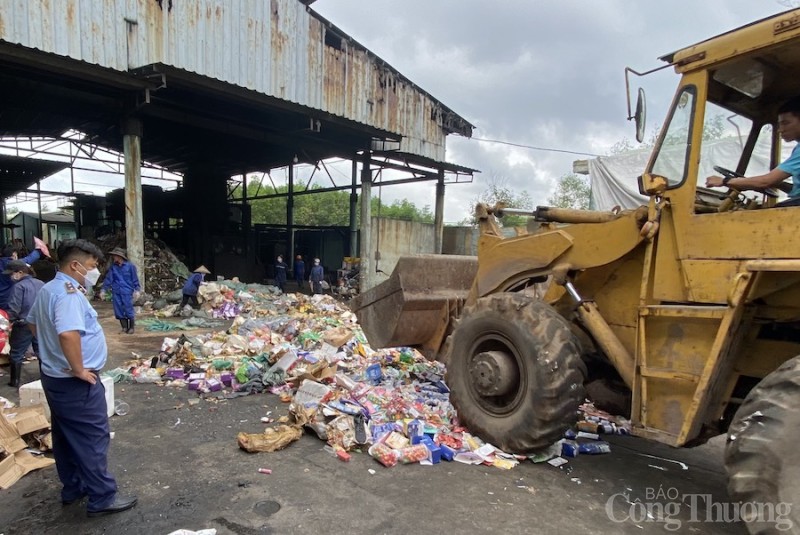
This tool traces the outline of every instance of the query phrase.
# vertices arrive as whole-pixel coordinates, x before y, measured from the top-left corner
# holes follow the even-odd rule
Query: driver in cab
[[[792,177],[792,187],[788,193],[789,198],[777,204],[775,207],[800,206],[800,142],[794,148],[790,156],[783,162],[766,174],[749,177],[732,177],[710,176],[706,178],[706,187],[729,187],[740,191],[745,190],[762,190],[770,188],[782,189],[783,182],[788,178]],[[778,111],[778,131],[784,141],[800,141],[800,95],[783,104]]]

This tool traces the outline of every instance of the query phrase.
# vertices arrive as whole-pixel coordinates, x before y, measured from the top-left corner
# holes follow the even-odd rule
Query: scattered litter
[[[259,468],[258,471],[258,473],[268,475],[272,473],[272,470],[267,468]]]
[[[525,459],[561,466],[578,453],[607,453],[611,446],[599,440],[601,434],[629,434],[630,422],[598,410],[589,402],[582,405],[578,431],[541,452],[528,456],[511,455],[469,433],[459,422],[444,380],[446,369],[442,363],[428,360],[417,350],[403,347],[375,350],[369,346],[353,312],[330,295],[283,294],[274,286],[242,283],[235,279],[210,282],[200,287],[200,310],[179,309],[180,291],[163,294],[152,318],[140,320],[147,329],[166,333],[161,344],[151,357],[138,356],[109,373],[115,381],[151,384],[157,387],[179,389],[189,393],[188,406],[204,402],[218,403],[248,395],[271,393],[288,406],[289,416],[272,419],[270,411],[257,422],[269,426],[261,432],[238,432],[237,445],[248,452],[273,452],[289,446],[307,430],[326,443],[326,450],[341,461],[349,461],[354,452],[366,452],[384,467],[413,463],[436,464],[453,461],[510,470]],[[222,318],[232,320],[226,331],[192,332],[196,328],[214,329]],[[238,426],[253,425],[247,420],[238,420]]]
[[[674,460],[642,453],[637,453],[637,455],[658,460],[660,460],[676,464],[680,466],[684,470],[688,470],[688,465],[682,462]]]

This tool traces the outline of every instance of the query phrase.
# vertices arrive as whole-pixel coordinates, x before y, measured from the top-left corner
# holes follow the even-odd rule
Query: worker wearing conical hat
[[[190,301],[193,308],[197,308],[199,304],[197,297],[200,285],[204,283],[204,275],[211,273],[204,265],[199,266],[187,280],[182,291],[182,300],[179,308],[183,309]]]
[[[111,291],[113,308],[115,317],[120,323],[123,333],[134,334],[135,326],[135,318],[134,303],[138,298],[141,290],[136,267],[128,260],[126,250],[116,247],[109,254],[112,260],[111,264],[107,271],[102,287],[103,291]]]

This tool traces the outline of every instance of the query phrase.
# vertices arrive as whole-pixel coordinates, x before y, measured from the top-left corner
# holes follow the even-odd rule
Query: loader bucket
[[[352,299],[350,304],[372,348],[407,346],[419,347],[428,357],[436,357],[447,333],[452,314],[457,314],[470,291],[478,267],[477,257],[449,255],[417,255],[400,257],[390,279]]]

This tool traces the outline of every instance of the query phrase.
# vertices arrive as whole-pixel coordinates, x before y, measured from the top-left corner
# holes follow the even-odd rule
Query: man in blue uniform
[[[183,309],[191,300],[192,304],[192,307],[195,308],[199,306],[197,295],[198,294],[200,285],[204,283],[204,275],[211,272],[203,265],[202,265],[196,269],[186,282],[182,291],[182,300],[179,308]]]
[[[116,482],[106,466],[110,438],[104,387],[98,376],[107,359],[106,341],[95,311],[87,297],[100,275],[97,265],[103,254],[96,246],[85,240],[66,240],[58,248],[59,270],[54,279],[42,287],[27,318],[34,335],[38,336],[40,349],[41,383],[50,408],[54,456],[59,477],[63,485],[61,496],[62,504],[69,505],[88,495],[87,514],[91,517],[115,513],[132,508],[137,502],[136,497],[118,495]]]
[[[7,264],[13,260],[21,260],[29,265],[32,264],[41,258],[42,254],[38,248],[23,258],[19,259],[17,247],[13,245],[7,245],[2,250],[2,257],[0,257],[0,309],[7,310],[9,300],[14,282],[8,274],[4,274]]]
[[[324,279],[324,268],[320,264],[320,259],[315,257],[310,273],[310,280],[312,288],[314,294],[323,294],[322,283]]]
[[[22,260],[13,260],[8,262],[2,273],[9,276],[15,283],[12,289],[7,311],[12,328],[9,340],[10,347],[11,375],[9,385],[13,387],[20,387],[23,360],[26,352],[34,340],[33,334],[28,327],[26,318],[40,289],[45,284],[40,280],[35,278],[32,268]]]
[[[112,259],[112,263],[107,272],[102,287],[103,291],[112,290],[112,303],[115,317],[120,323],[123,333],[134,334],[135,326],[135,313],[133,304],[138,298],[140,290],[140,285],[136,268],[132,263],[128,261],[126,251],[120,248],[115,248],[109,253]]]
[[[302,290],[304,289],[305,265],[301,255],[297,255],[294,264],[294,276],[299,289]]]
[[[287,272],[288,266],[283,260],[282,256],[278,256],[275,266],[275,284],[280,290],[282,294],[285,290],[285,285],[287,278]]]

